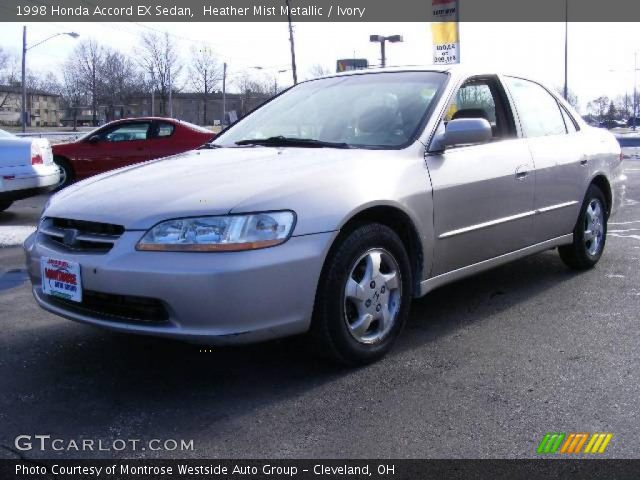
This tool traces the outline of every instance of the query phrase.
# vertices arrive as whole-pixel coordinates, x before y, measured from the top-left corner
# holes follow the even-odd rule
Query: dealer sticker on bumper
[[[42,285],[43,293],[65,299],[77,302],[82,302],[82,297],[81,276],[79,263],[45,257],[41,257],[41,263]]]

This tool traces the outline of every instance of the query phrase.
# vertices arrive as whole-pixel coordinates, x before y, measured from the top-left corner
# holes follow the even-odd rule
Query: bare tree
[[[101,92],[102,82],[101,78],[105,54],[104,48],[92,39],[80,43],[73,52],[71,60],[75,65],[75,71],[79,75],[79,79],[85,90],[91,97],[92,122],[95,127],[98,124],[97,113],[98,100]]]
[[[71,60],[69,60],[64,64],[62,73],[63,79],[60,91],[63,106],[70,112],[73,120],[73,130],[77,131],[77,120],[79,112],[86,98],[86,92],[85,87],[79,74],[78,64]]]
[[[579,108],[578,107],[578,99],[577,95],[573,91],[569,89],[568,92],[568,98],[565,100],[575,109]],[[562,97],[564,97],[564,87],[556,87],[555,89],[556,93]]]
[[[2,75],[2,81],[4,81],[4,76],[11,62],[11,56],[9,52],[4,49],[0,46],[0,75]]]
[[[241,115],[246,115],[247,113],[263,103],[272,96],[272,87],[270,82],[266,82],[250,74],[245,72],[236,79],[235,84],[236,87],[239,91],[241,106]]]
[[[48,72],[46,75],[38,77],[35,84],[35,88],[41,90],[45,92],[54,94],[61,95],[62,85],[58,77],[52,72]]]
[[[330,75],[332,73],[331,69],[328,68],[320,64],[313,64],[309,69],[309,78],[316,78]]]
[[[143,74],[131,59],[119,51],[108,50],[105,55],[103,64],[102,79],[105,86],[101,96],[101,100],[106,106],[106,120],[109,121],[115,119],[115,111],[120,107],[120,117],[124,115],[124,106],[131,102],[132,98],[136,95],[145,90],[145,79]]]
[[[610,99],[606,96],[601,96],[588,103],[587,108],[589,112],[593,114],[597,117],[600,122],[604,120],[610,105]]]
[[[13,85],[15,81],[15,68],[16,62],[11,53],[0,47],[0,83],[5,83],[8,85]],[[4,95],[0,96],[0,108],[6,104],[10,97],[10,93],[6,92]]]
[[[222,69],[214,53],[208,47],[204,46],[199,48],[192,47],[191,56],[190,74],[192,86],[202,97],[204,105],[203,112],[203,125],[209,125],[207,114],[207,103],[210,95],[222,80]]]
[[[615,99],[615,103],[616,109],[619,115],[623,120],[633,115],[633,100],[632,95],[625,93],[624,95],[620,95]]]
[[[168,33],[163,36],[151,32],[142,34],[139,55],[141,64],[145,72],[149,72],[153,83],[160,94],[160,111],[161,115],[167,115],[167,102],[170,88],[174,88],[175,81],[179,76],[182,66],[179,61],[177,49],[174,43],[173,44]]]

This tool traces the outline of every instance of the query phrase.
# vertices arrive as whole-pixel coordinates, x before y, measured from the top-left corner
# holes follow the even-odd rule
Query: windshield
[[[10,133],[3,130],[0,130],[0,138],[10,138],[14,136],[15,135],[10,134]]]
[[[434,72],[395,72],[391,73],[361,74],[328,78],[302,83],[279,96],[243,119],[220,135],[212,144],[227,147],[251,143],[253,139],[259,145],[328,146],[334,145],[367,148],[399,148],[414,140],[447,77],[446,74]]]

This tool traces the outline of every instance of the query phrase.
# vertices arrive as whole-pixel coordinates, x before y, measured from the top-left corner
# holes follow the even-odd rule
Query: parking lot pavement
[[[21,245],[25,238],[35,230],[35,226],[47,200],[48,195],[41,195],[39,196],[26,199],[15,202],[8,210],[0,213],[0,248],[5,247]]]
[[[20,452],[26,457],[142,457],[257,458],[361,457],[420,458],[465,457],[531,457],[545,432],[613,432],[605,457],[638,457],[640,450],[638,399],[640,395],[640,317],[640,161],[626,160],[628,204],[611,222],[605,254],[596,269],[579,274],[566,269],[553,250],[442,288],[414,303],[408,326],[391,355],[374,365],[349,371],[327,365],[307,354],[303,343],[296,339],[253,346],[204,352],[201,347],[162,340],[114,334],[55,317],[35,307],[22,265],[22,253],[16,246],[0,250],[0,351],[0,457],[15,458],[14,438],[18,435],[48,434],[65,440],[94,439],[110,446],[114,439],[162,439],[193,440],[194,451],[104,451]],[[37,206],[20,205],[12,219],[36,217]]]

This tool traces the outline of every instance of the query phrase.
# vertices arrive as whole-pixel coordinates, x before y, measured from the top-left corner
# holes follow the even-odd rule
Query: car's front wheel
[[[0,212],[7,210],[11,205],[12,205],[13,201],[8,201],[0,201]]]
[[[408,315],[411,298],[411,273],[409,257],[400,238],[393,230],[381,224],[367,224],[357,228],[345,236],[329,255],[320,280],[316,298],[311,334],[320,353],[344,364],[353,365],[369,363],[378,359],[388,352],[401,331]]]
[[[603,253],[606,241],[607,227],[607,213],[606,202],[603,192],[595,185],[590,185],[586,195],[573,234],[573,244],[559,247],[559,253],[561,258],[566,265],[574,269],[581,270],[589,269],[596,265]]]
[[[53,161],[58,165],[60,172],[60,181],[57,187],[58,190],[64,188],[74,182],[74,172],[69,161],[65,158],[56,156]]]

